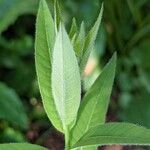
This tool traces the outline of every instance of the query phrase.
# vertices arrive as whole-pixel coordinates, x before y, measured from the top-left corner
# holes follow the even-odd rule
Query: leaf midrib
[[[62,96],[63,94],[62,99],[62,104],[63,110],[62,108],[63,113],[61,113],[65,115],[63,115],[64,117],[63,118],[63,122],[65,122],[65,117],[66,119],[65,113],[66,115],[65,110],[65,102],[64,104],[65,100],[64,102],[65,93],[65,89],[64,91],[65,86],[64,79],[64,62],[63,64],[64,60],[63,53],[63,47],[64,49],[63,44],[63,40],[64,42],[63,37],[63,31],[62,27],[60,28],[61,32],[61,40],[60,38],[61,42],[60,46],[61,44],[62,54],[61,52],[62,56]]]

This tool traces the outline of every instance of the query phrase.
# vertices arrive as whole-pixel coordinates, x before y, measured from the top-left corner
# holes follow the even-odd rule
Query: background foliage
[[[27,141],[43,145],[53,149],[63,149],[63,137],[50,126],[42,106],[35,73],[34,56],[35,19],[37,11],[39,0],[0,0],[0,143],[13,142],[18,142]],[[118,54],[118,62],[116,77],[108,115],[108,121],[126,121],[142,125],[146,127],[150,128],[150,62],[150,17],[149,12],[150,8],[150,4],[148,0],[105,0],[104,5],[104,14],[102,24],[98,36],[95,48],[91,55],[88,64],[84,73],[83,88],[84,92],[88,89],[99,74],[101,70],[115,50]],[[62,15],[68,29],[69,30],[73,15],[77,18],[77,24],[81,23],[82,20],[85,20],[86,29],[88,29],[96,19],[99,12],[102,0],[64,0],[59,2],[63,13]],[[53,10],[53,0],[47,0],[51,10]]]

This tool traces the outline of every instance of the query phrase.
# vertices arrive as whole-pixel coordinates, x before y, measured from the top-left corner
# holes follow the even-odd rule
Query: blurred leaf
[[[136,95],[133,97],[131,97],[131,99],[126,106],[125,108],[123,104],[120,112],[119,110],[119,118],[120,118],[124,121],[125,121],[138,124],[145,126],[148,128],[150,128],[150,121],[149,117],[150,115],[150,111],[149,106],[150,108],[150,103],[149,96],[150,98],[150,93],[145,92],[139,93],[141,94]]]
[[[52,123],[58,130],[62,132],[63,130],[62,124],[53,99],[51,85],[51,73],[52,53],[53,47],[55,40],[55,28],[52,16],[51,15],[45,0],[42,0],[40,4],[40,5],[37,17],[36,31],[35,50],[35,58],[36,68],[38,80],[39,87],[43,102],[44,107],[47,114]]]
[[[0,138],[0,142],[3,143],[19,142],[25,142],[26,141],[24,135],[23,137],[23,133],[20,132],[22,131],[17,131],[11,128],[6,127],[2,133],[1,131]]]
[[[128,5],[132,15],[135,21],[139,26],[141,22],[141,16],[140,11],[139,11],[137,6],[136,5],[133,1],[134,0],[127,0]]]
[[[73,126],[76,120],[78,110],[80,103],[81,87],[79,70],[77,60],[75,54],[73,50],[73,47],[63,25],[62,25],[56,38],[53,55],[52,74],[52,91],[57,111],[58,112],[62,122],[64,129],[71,129]]]
[[[149,24],[145,26],[137,32],[136,32],[129,42],[126,44],[126,50],[130,49],[131,48],[139,41],[144,37],[150,33],[150,24]]]
[[[144,70],[147,69],[147,72],[150,68],[150,61],[149,63],[150,57],[150,48],[149,50],[150,46],[150,39],[146,39],[142,41],[139,46],[139,52],[141,56],[141,66]]]
[[[115,74],[116,60],[116,55],[115,53],[100,75],[89,90],[84,97],[80,107],[79,109],[77,121],[75,126],[72,131],[72,136],[71,145],[75,144],[83,135],[86,132],[93,127],[101,124],[105,123],[105,119],[108,107],[110,96],[114,79]]]
[[[38,5],[39,0],[27,0],[23,1],[17,0],[0,0],[0,33],[5,30],[6,30],[9,25],[15,22],[15,21],[18,17],[19,16],[23,14],[32,14],[36,12]]]
[[[33,43],[33,38],[31,36],[25,35],[23,36],[22,37],[18,39],[14,39],[10,40],[9,41],[2,37],[0,37],[0,46],[3,46],[3,50],[4,48],[7,49],[7,51],[11,51],[11,53],[17,56],[19,55],[20,56],[26,56],[32,53]],[[1,58],[4,59],[6,58]],[[5,53],[7,53],[6,51]]]
[[[16,143],[18,144],[0,144],[0,149],[3,150],[20,150],[18,149],[25,150],[48,150],[46,148],[36,145],[29,144],[25,143],[18,143],[20,144]]]
[[[111,145],[115,144],[124,145],[150,145],[150,129],[147,129],[143,127],[137,126],[133,124],[125,123],[108,123],[103,125],[102,125],[95,127],[94,127],[90,130],[86,132],[84,136],[73,146],[73,148],[78,147],[90,145]]]
[[[11,122],[12,124],[17,125],[18,125],[23,128],[27,128],[28,124],[27,119],[27,117],[25,113],[24,108],[21,102],[21,101],[15,92],[15,91],[12,90],[2,83],[0,83],[0,118]]]

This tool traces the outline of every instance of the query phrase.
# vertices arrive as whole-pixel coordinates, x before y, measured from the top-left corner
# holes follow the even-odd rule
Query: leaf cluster
[[[65,150],[74,149],[82,150],[80,149],[96,149],[97,146],[114,144],[129,145],[150,145],[150,130],[143,127],[140,127],[133,124],[123,123],[105,123],[105,119],[108,107],[111,92],[115,74],[116,62],[116,53],[114,55],[104,68],[99,76],[91,87],[86,93],[81,100],[81,82],[84,70],[90,54],[95,44],[96,38],[101,21],[103,9],[103,6],[95,23],[91,30],[86,34],[85,31],[84,22],[82,22],[79,31],[74,18],[69,34],[65,29],[64,25],[61,19],[61,14],[59,6],[56,0],[54,11],[55,13],[54,20],[45,1],[41,0],[37,18],[36,29],[35,52],[35,58],[36,68],[39,86],[45,110],[49,118],[56,129],[65,134]],[[17,149],[18,146],[23,149],[27,148],[31,149],[44,150],[44,148],[27,144],[12,144],[11,148]],[[0,145],[1,149],[9,150],[10,145]]]

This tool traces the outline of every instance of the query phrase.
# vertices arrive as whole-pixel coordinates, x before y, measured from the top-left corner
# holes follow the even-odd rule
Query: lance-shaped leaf
[[[53,54],[52,73],[52,90],[56,107],[60,117],[63,124],[64,130],[67,126],[67,128],[71,128],[73,126],[74,122],[76,119],[77,113],[80,103],[81,87],[79,69],[77,61],[75,54],[73,50],[73,46],[72,46],[68,36],[63,25],[61,25],[60,29],[56,38]]]
[[[57,34],[57,31],[59,28],[60,23],[61,19],[61,12],[59,4],[57,0],[55,0],[54,5],[54,9],[55,23],[55,31]]]
[[[76,24],[76,19],[74,17],[72,20],[71,30],[70,28],[69,36],[71,40],[73,38],[76,33],[77,35],[78,30],[77,23]]]
[[[84,44],[85,40],[85,26],[83,21],[81,24],[81,25],[78,37],[77,38],[74,43],[74,49],[77,57],[80,63],[81,56],[82,58]]]
[[[40,5],[37,18],[36,29],[35,51],[35,59],[36,67],[38,82],[45,110],[48,116],[52,123],[59,131],[63,131],[62,126],[62,124],[55,106],[54,101],[52,96],[51,79],[51,66],[52,58],[51,60],[53,46],[54,44],[55,36],[55,32],[54,23],[45,0],[40,1]]]
[[[16,143],[14,144],[0,144],[0,150],[48,150],[46,148],[36,145],[24,143]]]
[[[90,54],[92,50],[94,47],[95,42],[96,38],[100,25],[102,17],[103,11],[103,3],[101,9],[101,10],[96,22],[95,23],[93,27],[89,32],[85,40],[84,46],[82,60],[81,58],[80,66],[81,74],[82,74],[84,70]]]
[[[106,123],[108,124],[101,125],[93,128],[88,131],[73,147],[77,147],[91,145],[111,145],[115,144],[122,145],[150,145],[150,129],[147,129],[143,127],[132,124],[126,123]]]
[[[72,145],[80,139],[83,134],[91,128],[98,125],[105,123],[106,112],[107,112],[110,96],[114,79],[115,75],[116,61],[116,54],[114,54],[110,61],[103,70],[99,77],[97,79],[89,90],[84,97],[80,107],[76,124],[72,131],[72,138],[71,145]]]

